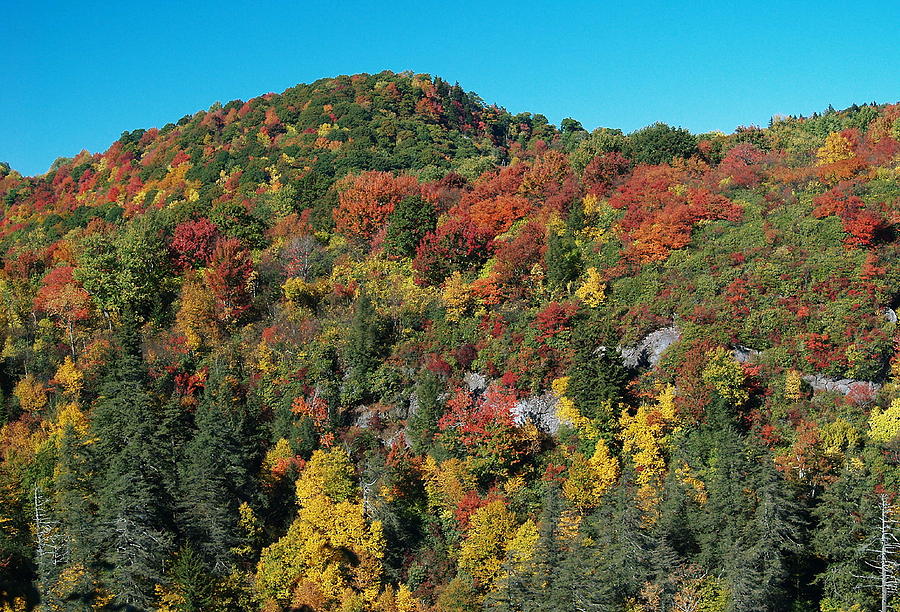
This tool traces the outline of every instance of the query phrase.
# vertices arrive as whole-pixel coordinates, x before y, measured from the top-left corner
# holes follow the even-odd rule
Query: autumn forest
[[[588,131],[570,117],[554,127],[542,114],[512,114],[445,80],[424,74],[385,72],[324,79],[251,99],[221,103],[158,128],[125,131],[105,152],[58,159],[45,174],[28,178],[0,163],[0,608],[3,612],[92,610],[372,612],[559,611],[660,612],[869,612],[900,606],[900,140],[900,104],[867,103],[702,135],[660,122],[630,133],[609,127]]]

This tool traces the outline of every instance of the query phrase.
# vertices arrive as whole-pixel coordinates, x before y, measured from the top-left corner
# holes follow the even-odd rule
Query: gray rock
[[[362,429],[366,429],[370,428],[373,419],[375,415],[374,412],[368,409],[363,409],[358,411],[353,421],[353,425]]]
[[[647,367],[654,367],[660,360],[662,355],[669,347],[680,339],[680,331],[674,323],[673,325],[659,329],[649,334],[636,345],[620,348],[620,352],[625,366],[630,368]]]
[[[894,324],[898,322],[898,316],[896,312],[892,308],[886,307],[882,309],[882,313],[886,321],[890,323]]]
[[[472,393],[481,393],[485,391],[488,385],[488,380],[484,375],[474,372],[469,372],[462,377],[464,383]]]
[[[548,392],[541,395],[530,396],[517,402],[512,410],[514,422],[520,426],[530,422],[543,432],[550,434],[554,434],[558,431],[560,422],[556,414],[558,399],[554,393]]]
[[[418,412],[420,404],[418,396],[415,390],[410,393],[406,419],[414,416]]]
[[[808,383],[814,391],[819,392],[824,391],[838,393],[845,395],[849,394],[853,390],[863,390],[874,396],[881,389],[881,384],[870,381],[864,381],[852,379],[838,379],[818,374],[802,375],[802,379]]]
[[[741,345],[736,345],[733,349],[733,355],[738,362],[743,363],[754,361],[761,352],[759,350]]]

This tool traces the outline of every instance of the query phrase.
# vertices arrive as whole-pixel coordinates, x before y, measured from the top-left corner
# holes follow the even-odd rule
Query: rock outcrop
[[[881,384],[875,382],[851,379],[838,379],[818,374],[809,374],[802,377],[817,393],[822,391],[840,393],[847,396],[850,392],[868,394],[874,396],[880,390]]]
[[[680,339],[681,335],[677,325],[673,324],[650,333],[637,344],[629,347],[621,347],[619,351],[622,357],[624,365],[629,368],[645,368],[655,366],[659,361],[664,351]]]
[[[556,413],[558,398],[552,391],[539,395],[531,396],[517,402],[512,410],[514,421],[518,426],[530,422],[543,432],[551,435],[557,433],[560,423]]]

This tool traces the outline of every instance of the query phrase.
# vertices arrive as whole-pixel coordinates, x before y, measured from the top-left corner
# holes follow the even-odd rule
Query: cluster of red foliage
[[[849,193],[851,186],[845,183],[835,187],[814,199],[815,207],[812,214],[817,218],[823,218],[829,216],[838,216],[842,221],[843,229],[847,234],[843,243],[849,248],[864,248],[873,246],[881,235],[888,229],[889,225],[882,212],[868,209],[862,199]]]
[[[714,194],[705,188],[688,186],[682,183],[685,173],[669,166],[638,166],[628,181],[608,200],[611,207],[626,211],[620,223],[626,245],[626,255],[640,262],[664,261],[672,250],[682,248],[690,242],[691,232],[696,223],[703,220],[723,220],[738,221],[742,215],[742,209],[722,195]]]
[[[369,171],[356,176],[350,175],[338,182],[339,200],[338,207],[333,211],[337,231],[346,236],[369,239],[377,232],[383,229],[386,220],[397,204],[406,197],[419,194],[419,185],[414,177],[405,175],[397,176],[387,172]]]
[[[514,390],[495,387],[490,387],[482,397],[476,399],[465,388],[458,388],[447,403],[447,410],[438,423],[439,430],[443,432],[452,430],[456,433],[461,444],[468,449],[484,445],[512,445],[513,439],[508,432],[515,427],[512,412],[517,400],[517,395]]]
[[[218,241],[212,254],[209,268],[204,271],[206,280],[216,299],[216,309],[219,320],[226,323],[235,323],[251,306],[252,298],[250,285],[254,272],[253,263],[249,253],[237,238],[229,238]]]
[[[196,220],[185,221],[177,225],[174,230],[170,245],[174,262],[179,268],[184,269],[208,265],[211,261],[216,244],[220,238],[220,234],[216,225],[207,218],[203,217]]]

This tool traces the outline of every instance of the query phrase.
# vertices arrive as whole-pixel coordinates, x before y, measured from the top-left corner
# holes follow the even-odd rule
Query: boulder
[[[870,381],[864,381],[852,379],[838,379],[818,374],[812,374],[801,377],[817,392],[827,391],[847,395],[852,391],[856,393],[864,392],[873,396],[881,389],[881,384]]]
[[[553,435],[558,431],[560,422],[556,414],[556,408],[559,398],[552,392],[547,392],[543,394],[530,396],[517,402],[512,410],[514,422],[520,426],[531,421],[540,431]]]
[[[674,324],[655,331],[649,334],[637,344],[619,349],[624,365],[629,368],[652,367],[658,363],[664,351],[680,339],[680,329]]]

